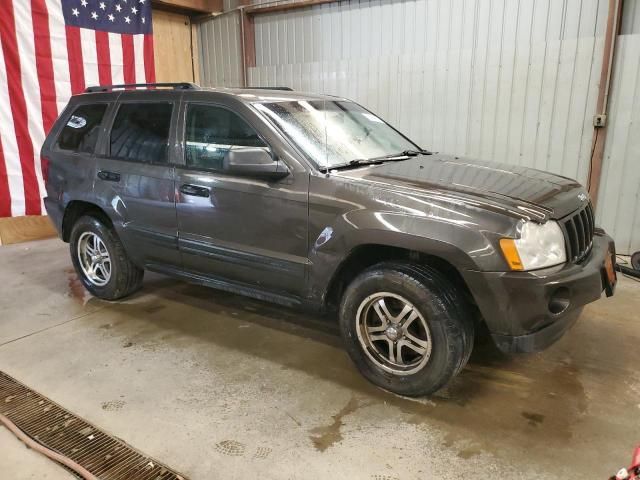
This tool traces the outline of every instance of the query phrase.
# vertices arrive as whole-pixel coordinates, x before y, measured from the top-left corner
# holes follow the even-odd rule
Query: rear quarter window
[[[66,122],[57,140],[57,147],[62,150],[83,153],[93,153],[100,133],[100,126],[108,105],[104,104],[88,104],[82,105],[76,108]]]

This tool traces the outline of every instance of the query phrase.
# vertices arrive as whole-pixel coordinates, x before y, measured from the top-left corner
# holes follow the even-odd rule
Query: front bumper
[[[615,283],[610,282],[605,271],[605,264],[608,256],[615,263],[615,246],[612,238],[603,233],[598,233],[594,236],[592,250],[587,258],[579,264],[567,264],[531,272],[466,272],[464,276],[496,344],[500,350],[507,352],[530,352],[542,350],[556,341],[574,324],[581,312],[583,306],[600,298],[602,292],[606,290],[608,296],[613,294]]]

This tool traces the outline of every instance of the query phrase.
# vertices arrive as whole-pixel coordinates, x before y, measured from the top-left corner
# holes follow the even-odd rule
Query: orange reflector
[[[514,239],[505,238],[501,238],[500,241],[500,246],[502,250],[504,256],[507,262],[512,270],[524,270],[523,265],[516,247]]]

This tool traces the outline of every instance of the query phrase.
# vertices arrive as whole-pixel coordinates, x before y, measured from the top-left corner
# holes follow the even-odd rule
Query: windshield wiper
[[[399,155],[408,156],[427,155],[431,155],[434,153],[433,152],[426,150],[422,149],[419,149],[415,150],[405,150]]]
[[[323,168],[319,171],[325,173],[332,170],[338,170],[352,168],[360,166],[378,164],[389,161],[399,161],[406,160],[407,158],[419,155],[431,155],[432,152],[420,149],[421,150],[405,150],[401,152],[382,156],[365,159],[353,159],[348,162],[334,165],[327,168]]]
[[[332,170],[340,170],[344,169],[353,168],[360,166],[379,164],[388,161],[400,161],[409,158],[409,155],[394,155],[392,156],[373,157],[368,159],[354,159],[344,163],[334,165],[320,169],[321,172],[326,173]]]

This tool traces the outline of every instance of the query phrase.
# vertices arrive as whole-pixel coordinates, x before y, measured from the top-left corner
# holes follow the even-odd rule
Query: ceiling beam
[[[166,8],[173,10],[177,9],[192,13],[204,13],[221,12],[223,9],[223,0],[153,0],[152,3],[153,7]]]
[[[248,15],[252,15],[268,13],[289,11],[319,5],[336,2],[341,0],[301,0],[288,3],[266,6],[257,5],[245,8]]]

